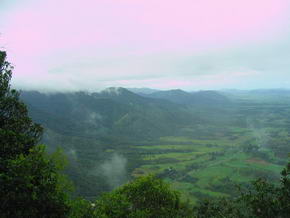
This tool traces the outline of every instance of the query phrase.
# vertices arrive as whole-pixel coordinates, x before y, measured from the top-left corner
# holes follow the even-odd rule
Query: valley
[[[41,123],[46,129],[43,141],[51,151],[60,146],[67,155],[70,164],[67,170],[67,174],[75,183],[77,194],[92,199],[138,176],[150,174],[154,174],[170,183],[172,187],[181,192],[183,200],[189,200],[191,204],[196,204],[199,200],[227,196],[235,196],[237,192],[237,184],[248,186],[249,182],[259,177],[266,178],[272,180],[279,178],[279,172],[287,161],[287,155],[290,151],[290,113],[289,100],[290,94],[286,91],[281,94],[274,91],[265,93],[257,92],[203,92],[191,94],[178,90],[164,91],[158,94],[159,98],[137,94],[122,88],[111,88],[100,93],[43,94],[36,92],[22,92],[22,98],[28,105],[31,115],[35,121]]]

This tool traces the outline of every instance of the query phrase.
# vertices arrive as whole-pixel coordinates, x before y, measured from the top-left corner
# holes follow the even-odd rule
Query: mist
[[[115,188],[123,184],[126,180],[127,170],[126,172],[127,159],[123,156],[119,154],[115,153],[109,158],[111,159],[106,160],[100,167],[101,170],[103,175],[106,177],[107,181],[111,188]]]

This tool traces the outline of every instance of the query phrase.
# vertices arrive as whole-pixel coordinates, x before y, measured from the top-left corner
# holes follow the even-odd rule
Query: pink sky
[[[45,0],[39,1],[31,0],[26,3],[18,3],[12,0],[10,5],[0,19],[0,29],[1,34],[0,42],[9,53],[10,61],[16,65],[15,72],[15,81],[16,85],[27,84],[33,79],[40,82],[33,82],[34,87],[42,87],[46,85],[45,80],[53,81],[60,79],[72,89],[82,89],[86,87],[85,79],[98,81],[99,86],[109,84],[114,85],[126,80],[130,82],[136,81],[140,84],[155,77],[162,78],[166,74],[164,81],[177,80],[174,84],[181,84],[188,79],[183,75],[191,74],[189,78],[194,78],[194,74],[198,74],[202,72],[194,72],[189,69],[181,69],[185,72],[169,72],[168,68],[175,68],[173,56],[177,55],[179,60],[190,55],[203,55],[212,51],[216,51],[247,46],[250,48],[254,45],[271,43],[282,39],[289,27],[289,0],[160,0]],[[172,83],[164,82],[160,88],[173,86]],[[152,62],[152,57],[158,57],[161,63]],[[119,82],[113,78],[117,75],[121,77]],[[71,84],[71,81],[79,81],[83,82]],[[220,72],[220,79],[224,73],[229,71]],[[239,71],[240,65],[232,73]],[[204,82],[208,85],[213,82]],[[247,69],[250,73],[253,69]],[[47,87],[53,87],[52,83]]]

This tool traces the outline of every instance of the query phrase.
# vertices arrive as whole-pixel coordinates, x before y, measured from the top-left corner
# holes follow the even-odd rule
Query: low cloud
[[[100,167],[101,171],[107,180],[107,181],[111,188],[115,188],[123,184],[126,180],[127,173],[126,169],[127,159],[123,156],[119,154],[115,153],[114,153],[109,160],[105,161]]]

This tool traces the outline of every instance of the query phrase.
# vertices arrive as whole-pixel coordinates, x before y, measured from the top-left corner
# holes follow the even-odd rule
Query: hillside
[[[44,94],[37,92],[22,92],[21,97],[25,103],[29,106],[31,115],[36,121],[44,124],[47,128],[62,132],[62,133],[75,136],[81,134],[84,136],[106,136],[110,135],[119,136],[126,136],[132,138],[146,138],[159,137],[163,135],[171,135],[178,126],[189,124],[195,120],[190,119],[190,114],[183,110],[182,106],[166,101],[146,98],[133,93],[123,88],[109,88],[101,92],[89,94],[84,92],[72,93],[66,93]]]

